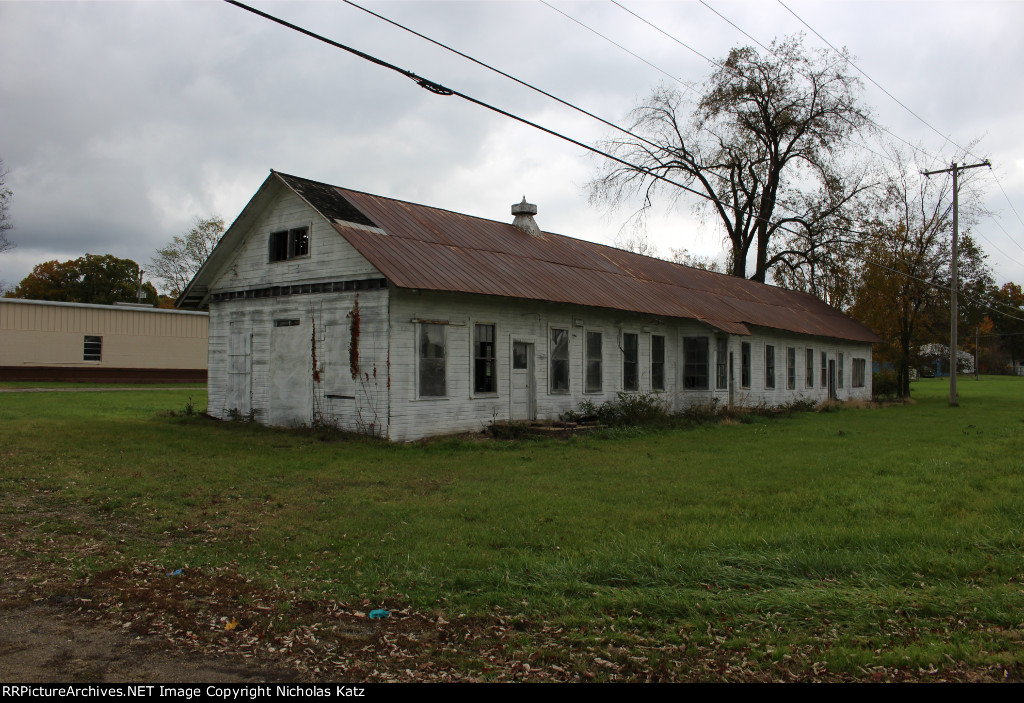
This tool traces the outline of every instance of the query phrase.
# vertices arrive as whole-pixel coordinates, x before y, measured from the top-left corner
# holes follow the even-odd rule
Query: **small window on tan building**
[[[88,361],[102,361],[102,336],[84,336],[84,349],[83,360]]]

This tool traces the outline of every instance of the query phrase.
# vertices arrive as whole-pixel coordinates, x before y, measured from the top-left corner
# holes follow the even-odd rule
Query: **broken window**
[[[585,391],[589,393],[597,393],[602,391],[603,378],[602,369],[603,358],[602,353],[602,340],[603,336],[601,332],[587,331],[586,336],[586,368]]]
[[[475,324],[474,353],[474,392],[479,394],[496,393],[495,324]]]
[[[437,397],[446,395],[446,324],[420,324],[419,357],[419,396],[424,397]]]
[[[661,391],[665,390],[665,337],[660,335],[652,335],[651,340],[651,384],[652,390],[657,390]]]
[[[775,362],[774,345],[765,345],[765,389],[775,389]]]
[[[683,341],[684,359],[684,368],[683,385],[684,389],[709,389],[709,342],[708,337],[685,337]]]
[[[796,349],[791,347],[787,348],[787,389],[794,390],[796,386]]]
[[[569,393],[569,349],[568,330],[553,328],[550,331],[550,362],[551,366],[550,393]]]
[[[309,227],[300,227],[271,233],[269,243],[269,260],[273,262],[286,260],[309,255]]]
[[[627,391],[635,391],[639,390],[638,336],[638,334],[632,333],[623,333],[623,389]]]
[[[83,360],[88,361],[102,361],[102,336],[84,336],[84,347]]]

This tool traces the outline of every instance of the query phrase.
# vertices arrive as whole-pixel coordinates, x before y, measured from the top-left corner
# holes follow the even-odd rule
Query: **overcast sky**
[[[155,249],[187,229],[193,217],[219,214],[231,223],[272,169],[350,188],[509,222],[511,205],[523,196],[539,206],[538,223],[545,230],[612,244],[630,211],[608,212],[589,205],[585,185],[599,167],[595,156],[569,144],[454,97],[432,95],[406,78],[222,2],[0,2],[0,155],[8,171],[15,250],[0,256],[0,280],[14,285],[41,261],[107,253],[147,264]],[[863,100],[883,126],[937,156],[929,168],[947,167],[957,150],[937,132],[962,145],[981,139],[972,153],[992,159],[993,169],[979,177],[991,215],[975,228],[1000,283],[1024,277],[1024,174],[1024,80],[1024,1],[930,2],[786,0],[786,5],[835,46],[847,46],[864,72],[927,122],[927,126],[865,79]],[[619,124],[652,88],[671,79],[538,1],[512,2],[367,2],[365,6]],[[610,134],[608,128],[339,1],[274,3],[253,1],[258,8],[590,144]],[[713,69],[707,61],[608,2],[548,1],[684,82],[701,82]],[[708,57],[723,58],[732,47],[752,42],[698,1],[620,3]],[[808,47],[825,45],[778,1],[706,0],[708,4],[762,43],[804,30]],[[676,247],[716,257],[722,252],[721,232],[694,219],[687,199],[652,216],[647,235],[663,254]]]

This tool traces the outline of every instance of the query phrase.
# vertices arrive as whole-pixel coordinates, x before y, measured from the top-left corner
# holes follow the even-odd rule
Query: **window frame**
[[[728,338],[720,336],[716,338],[716,362],[715,366],[716,382],[716,390],[724,390],[728,388]]]
[[[498,331],[497,323],[489,321],[473,321],[472,344],[470,350],[472,374],[471,397],[494,397],[499,395],[497,355]],[[489,357],[479,355],[480,346],[479,331],[481,327],[490,329],[491,333],[490,348],[491,353]],[[490,377],[492,390],[480,390],[478,373],[481,361],[485,366],[489,363],[491,372]]]
[[[805,350],[805,388],[814,388],[814,372],[815,368],[814,349],[808,346]]]
[[[667,345],[667,340],[665,335],[659,335],[651,334],[650,362],[651,386],[652,391],[665,391],[667,386],[665,373],[666,369]],[[656,355],[657,345],[655,340],[660,340],[660,355]]]
[[[765,389],[776,389],[775,348],[773,344],[764,344],[764,379]]]
[[[566,325],[565,327],[549,326],[548,331],[548,348],[549,352],[548,375],[548,393],[554,395],[566,395],[571,393],[570,336],[570,326]],[[564,358],[556,358],[554,332],[562,332],[565,336],[565,349]],[[555,368],[555,362],[564,362],[565,374],[565,388],[555,388],[556,377]]]
[[[449,397],[449,391],[447,383],[447,363],[448,357],[447,350],[448,324],[433,322],[423,322],[417,323],[416,340],[416,398],[427,400],[445,399]],[[439,358],[431,357],[424,357],[423,336],[429,328],[437,328],[441,330],[442,334],[441,344],[442,354],[440,358],[441,380],[443,387],[443,393],[439,394],[431,393],[424,393],[424,384],[425,362],[436,362]]]
[[[696,335],[694,336],[684,336],[683,341],[684,364],[683,369],[683,390],[710,390],[710,341],[707,335]],[[700,360],[691,361],[691,355],[696,351],[700,351],[699,345],[703,341],[703,375],[699,371]],[[703,378],[703,385],[700,385],[700,378]]]
[[[275,263],[297,259],[310,258],[312,226],[307,224],[299,226],[270,232],[268,239],[268,263]],[[297,254],[297,246],[298,241],[303,241],[303,245]],[[279,240],[283,237],[283,246]],[[300,238],[304,235],[304,241]]]
[[[866,359],[853,357],[852,360],[853,364],[852,366],[853,370],[852,387],[857,388],[861,388],[866,387]]]
[[[796,390],[796,347],[787,347],[787,390]]]
[[[741,388],[750,389],[752,380],[752,344],[749,342],[741,342]]]
[[[844,389],[844,353],[840,352],[837,355],[837,389]]]
[[[821,351],[820,383],[820,388],[828,390],[828,376],[827,351]]]
[[[593,394],[603,393],[603,330],[585,329],[583,349],[584,387],[584,393]],[[596,364],[597,381],[596,386],[591,384],[591,364]],[[596,355],[592,354],[593,350],[591,346],[592,340],[591,335],[597,336],[597,344]]]
[[[639,333],[629,332],[622,332],[622,390],[630,392],[639,392],[640,388],[639,357]],[[632,338],[635,343],[635,358],[629,359],[629,347],[627,338]],[[626,384],[628,380],[632,380],[632,387]],[[630,368],[632,371],[632,378],[630,372]]]

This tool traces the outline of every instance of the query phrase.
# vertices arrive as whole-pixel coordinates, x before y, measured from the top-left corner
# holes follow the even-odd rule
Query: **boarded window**
[[[652,335],[651,340],[651,385],[652,389],[661,391],[665,390],[665,337],[661,335]]]
[[[796,349],[791,347],[787,348],[787,389],[794,390],[796,386]]]
[[[807,348],[805,351],[805,386],[812,389],[814,385],[813,379],[814,375],[814,352],[812,348]]]
[[[635,391],[639,390],[639,370],[638,335],[633,333],[623,333],[623,389],[627,391]]]
[[[709,342],[708,337],[685,337],[683,341],[684,353],[684,367],[683,388],[688,389],[709,389]]]
[[[716,341],[717,350],[716,353],[716,388],[720,389],[724,389],[728,387],[728,371],[727,367],[728,359],[728,340],[723,337],[719,337]]]
[[[496,392],[495,324],[476,324],[475,328],[474,349],[474,392],[483,394]]]
[[[84,336],[84,347],[83,360],[88,361],[102,361],[102,336]]]
[[[446,396],[446,325],[432,324],[420,324],[419,354],[419,396],[424,397],[437,397]]]
[[[586,368],[585,391],[591,393],[601,392],[603,383],[603,353],[602,346],[603,336],[601,332],[588,331],[586,335]]]
[[[568,330],[552,328],[550,332],[550,362],[551,366],[550,391],[554,393],[569,393],[569,353]]]
[[[751,344],[744,341],[741,345],[741,386],[744,388],[750,388],[751,384]]]
[[[765,345],[765,389],[775,389],[775,360],[774,345]]]
[[[271,233],[269,241],[269,258],[271,262],[287,260],[294,258],[308,256],[309,252],[309,227],[301,227]]]

